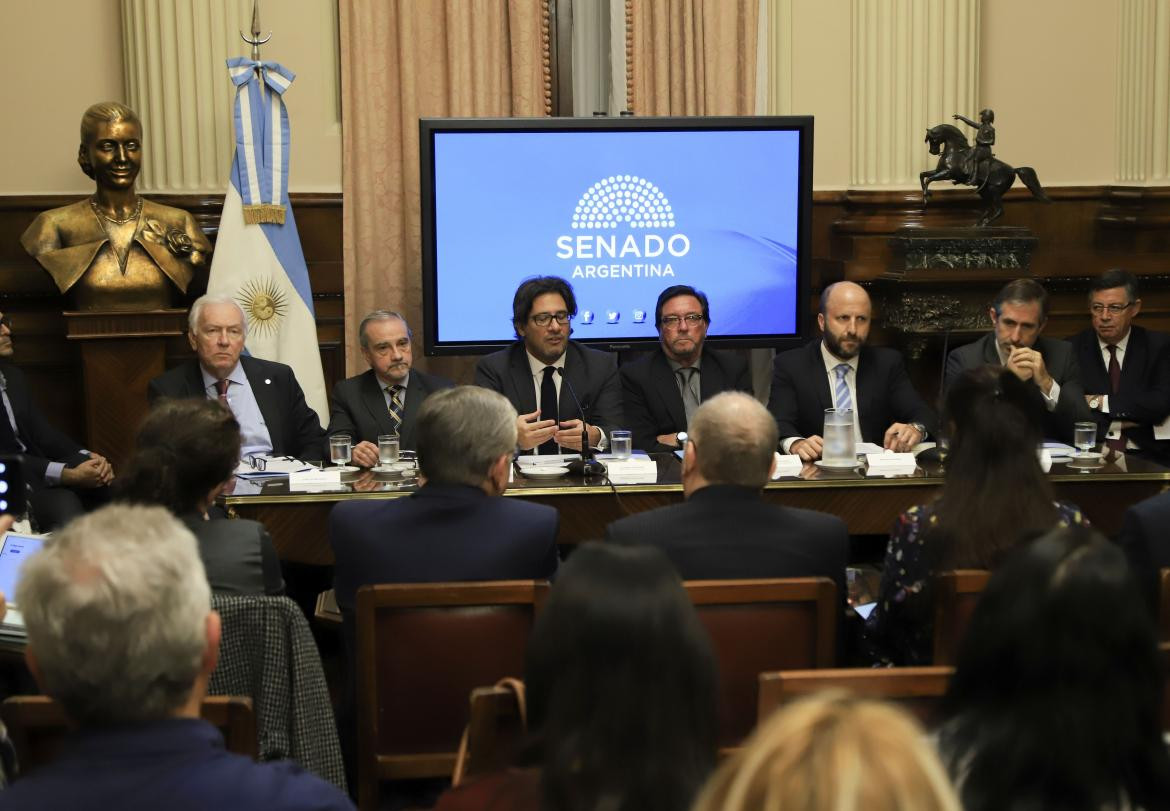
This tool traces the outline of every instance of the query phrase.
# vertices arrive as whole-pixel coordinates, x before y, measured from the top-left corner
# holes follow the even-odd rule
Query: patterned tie
[[[835,394],[834,398],[837,410],[841,411],[853,409],[851,397],[847,381],[847,375],[850,370],[849,364],[845,363],[841,363],[833,368],[837,376],[835,387]]]
[[[398,385],[387,387],[390,397],[389,413],[393,427],[392,433],[396,435],[400,435],[404,414],[404,395],[405,387]]]
[[[229,380],[225,379],[217,381],[216,386],[218,394],[218,401],[230,410],[230,403],[228,397]]]
[[[541,386],[540,421],[552,419],[557,420],[559,411],[556,388],[554,377],[556,368],[550,365],[545,367],[543,371],[544,375]],[[538,447],[537,454],[554,454],[559,453],[559,448],[555,440],[549,439]]]
[[[676,373],[679,378],[687,425],[689,425],[695,411],[700,406],[698,395],[693,386],[698,370],[693,367],[682,367]]]
[[[1117,350],[1117,346],[1111,344],[1106,347],[1110,355],[1108,370],[1111,390],[1111,396],[1115,396],[1119,393],[1121,378],[1121,368],[1116,354]],[[1117,438],[1107,438],[1105,443],[1108,448],[1118,452],[1124,452],[1126,448],[1126,441],[1124,436]]]

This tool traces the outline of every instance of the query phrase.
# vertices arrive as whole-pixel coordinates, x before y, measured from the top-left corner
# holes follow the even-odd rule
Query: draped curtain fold
[[[422,327],[419,135],[419,117],[453,117],[548,116],[551,110],[547,0],[412,0],[408,2],[370,2],[366,0],[340,0],[343,145],[343,263],[348,375],[365,369],[355,330],[360,319],[372,309],[389,308],[402,312],[416,331]],[[418,366],[469,381],[471,361],[464,359],[419,359]],[[493,257],[484,257],[484,272],[490,272]]]

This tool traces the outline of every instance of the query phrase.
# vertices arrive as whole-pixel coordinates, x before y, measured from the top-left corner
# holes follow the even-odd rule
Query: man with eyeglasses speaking
[[[1116,451],[1139,451],[1164,458],[1170,455],[1170,443],[1156,439],[1154,427],[1170,416],[1170,335],[1145,329],[1132,323],[1141,310],[1137,279],[1125,270],[1109,269],[1090,284],[1089,299],[1091,326],[1070,339],[1080,367],[1086,402],[1099,427],[1098,438]]]
[[[704,293],[688,285],[674,285],[662,291],[656,303],[655,324],[659,332],[660,346],[655,351],[620,369],[625,411],[634,447],[651,452],[668,452],[681,448],[690,419],[701,403],[722,391],[735,390],[751,393],[750,371],[745,358],[732,352],[706,348],[705,340],[710,321],[708,299]]]
[[[581,451],[582,427],[581,415],[583,411],[589,446],[604,450],[611,430],[622,427],[622,398],[615,355],[585,347],[571,340],[570,321],[577,311],[575,296],[568,282],[556,276],[526,278],[515,292],[513,303],[513,324],[518,341],[510,347],[483,357],[477,364],[474,383],[505,395],[517,410],[518,445],[521,450],[543,454]]]

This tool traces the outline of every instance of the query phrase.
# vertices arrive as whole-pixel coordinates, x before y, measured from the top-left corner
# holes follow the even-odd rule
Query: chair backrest
[[[536,581],[499,581],[491,582],[369,585],[358,589],[355,612],[357,691],[359,804],[363,809],[376,807],[379,781],[389,779],[450,775],[459,741],[469,715],[468,697],[472,689],[508,676],[522,676],[525,651],[538,605],[546,599],[548,583]]]
[[[516,691],[507,687],[493,686],[473,689],[470,698],[470,715],[467,727],[468,738],[467,759],[464,771],[464,778],[500,771],[512,766],[527,731],[524,715]]]
[[[936,602],[935,607],[933,665],[954,665],[959,645],[969,623],[975,607],[990,577],[990,572],[985,570],[957,570],[941,573],[935,577]]]
[[[0,703],[0,716],[6,727],[16,753],[21,775],[29,774],[55,758],[69,731],[70,725],[62,706],[49,696],[12,696]],[[233,696],[208,696],[201,703],[201,717],[219,729],[224,736],[226,748],[230,751],[256,760],[257,754],[255,719],[251,700],[245,697]]]
[[[938,712],[954,669],[948,666],[932,666],[928,667],[859,668],[784,671],[759,674],[759,694],[758,719],[760,724],[779,707],[800,697],[831,688],[842,688],[860,696],[895,703],[912,714],[928,728],[938,720]]]
[[[1158,610],[1159,638],[1163,641],[1170,641],[1170,568],[1162,568],[1159,572],[1159,601]]]
[[[761,672],[826,667],[834,665],[837,627],[840,611],[836,586],[829,578],[785,578],[781,579],[707,581],[688,581],[684,585],[694,604],[700,620],[710,635],[718,663],[720,681],[719,742],[722,747],[736,746],[749,734],[755,723],[758,701],[758,677]]]

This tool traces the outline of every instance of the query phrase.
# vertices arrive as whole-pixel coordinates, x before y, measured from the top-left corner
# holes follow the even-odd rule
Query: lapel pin
[[[264,382],[266,385],[270,385],[271,384],[271,380],[269,379],[265,379]]]

